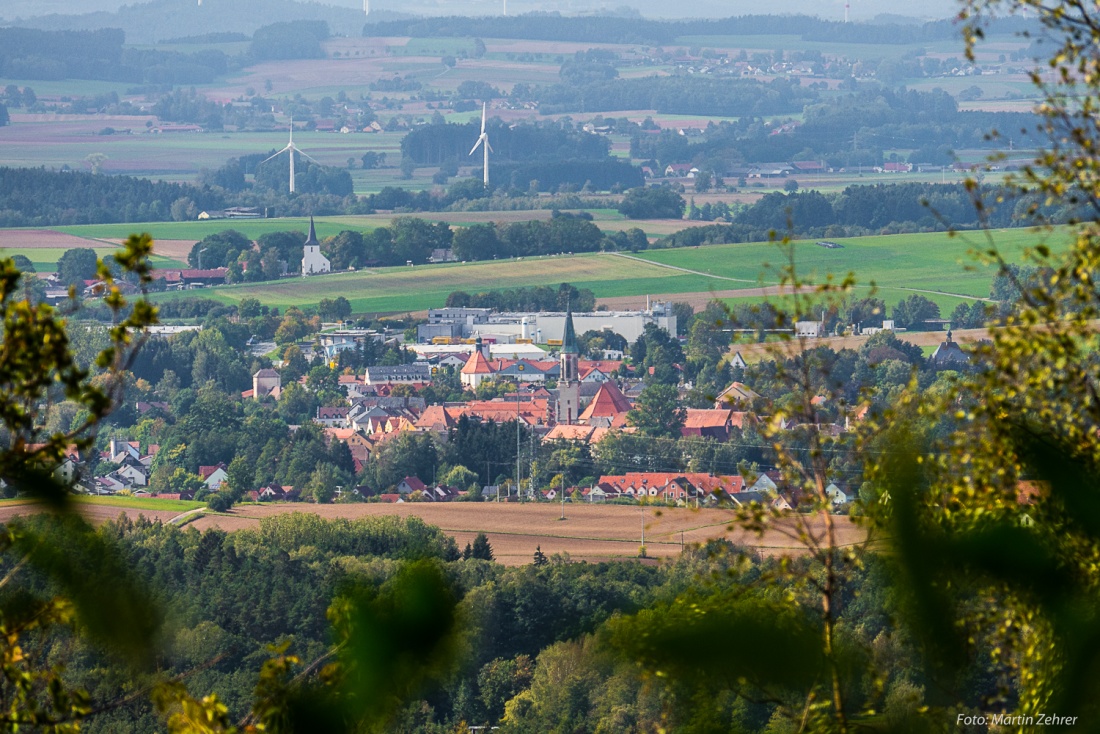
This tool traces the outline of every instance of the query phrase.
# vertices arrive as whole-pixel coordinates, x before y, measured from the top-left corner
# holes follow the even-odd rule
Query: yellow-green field
[[[232,304],[250,296],[268,305],[308,307],[340,294],[348,299],[356,313],[411,313],[443,305],[451,291],[473,292],[568,282],[591,290],[600,298],[654,295],[699,294],[733,300],[764,297],[758,286],[776,283],[779,275],[767,263],[782,263],[784,253],[774,243],[748,243],[667,250],[649,250],[634,256],[603,253],[503,261],[399,267],[204,289],[197,292],[157,294],[161,300],[200,296]],[[828,273],[843,276],[852,271],[863,288],[875,282],[881,295],[890,305],[917,291],[949,311],[960,301],[988,297],[993,271],[972,261],[969,250],[983,243],[978,233],[950,237],[944,233],[838,239],[842,249],[821,248],[811,240],[794,243],[797,268],[807,282],[821,282]],[[1018,258],[1023,247],[1039,242],[1044,236],[1025,230],[1001,230],[990,233],[1012,260]],[[1064,229],[1049,239],[1055,246],[1066,239]]]

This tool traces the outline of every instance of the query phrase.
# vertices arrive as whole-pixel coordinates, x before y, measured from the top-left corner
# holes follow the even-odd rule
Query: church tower
[[[309,234],[303,246],[302,273],[303,277],[314,274],[331,272],[331,262],[321,254],[319,242],[316,235],[314,222],[312,214],[310,220]]]
[[[560,374],[557,387],[557,414],[556,419],[558,423],[569,424],[576,423],[580,414],[580,387],[578,362],[579,356],[571,309],[567,309],[560,359]]]

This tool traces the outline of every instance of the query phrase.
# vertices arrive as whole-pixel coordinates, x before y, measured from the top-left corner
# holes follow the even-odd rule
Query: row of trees
[[[688,138],[668,129],[655,134],[632,133],[631,157],[659,161],[662,168],[670,163],[693,162],[698,168],[723,175],[752,163],[799,160],[824,161],[833,168],[881,165],[902,140],[911,151],[909,160],[915,163],[950,164],[955,160],[951,151],[990,147],[993,142],[986,135],[990,129],[999,130],[1019,147],[1031,140],[1039,120],[1033,113],[960,111],[954,98],[943,90],[922,91],[891,88],[884,84],[871,83],[825,98],[815,91],[802,92],[802,122],[775,134],[775,126],[759,116],[745,115],[736,120],[709,125],[701,137]]]
[[[680,247],[727,242],[756,242],[768,240],[772,231],[803,238],[855,236],[885,232],[945,231],[949,229],[973,229],[983,226],[1003,227],[1026,226],[1036,223],[1036,213],[1058,222],[1069,222],[1082,214],[1084,208],[1070,200],[1045,204],[1036,196],[1013,197],[1002,189],[994,187],[968,187],[961,184],[904,183],[848,187],[838,194],[823,194],[817,191],[775,192],[767,194],[751,205],[735,209],[728,215],[731,222],[681,230],[659,241],[659,247]],[[980,211],[975,208],[975,200],[983,202]]]
[[[0,29],[0,75],[9,78],[39,80],[88,79],[145,84],[193,84],[208,83],[225,74],[230,64],[228,57],[219,50],[207,50],[191,53],[146,49],[124,48],[125,33],[116,28],[81,31],[74,30],[52,31],[16,27]]]
[[[891,43],[901,36],[915,43],[956,40],[957,30],[950,21],[935,21],[917,25],[882,23],[842,23],[805,15],[793,16],[749,15],[716,19],[678,20],[655,20],[624,16],[601,16],[567,17],[552,11],[512,16],[479,18],[449,17],[406,19],[367,24],[363,30],[363,36],[467,37],[516,38],[595,43],[667,45],[684,36],[710,36],[799,35],[805,40],[857,43]],[[994,25],[990,31],[1009,33],[1029,27],[1025,22],[1009,20]]]

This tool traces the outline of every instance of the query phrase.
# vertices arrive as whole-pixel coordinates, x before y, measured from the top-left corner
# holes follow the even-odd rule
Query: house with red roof
[[[744,490],[744,479],[736,475],[714,475],[709,473],[695,472],[670,473],[664,472],[630,472],[622,475],[605,475],[600,477],[598,484],[604,492],[611,496],[627,496],[639,499],[674,501],[678,502],[696,498],[701,500],[711,496],[722,496],[735,494]]]
[[[396,486],[397,492],[401,495],[408,495],[414,492],[425,492],[429,487],[417,477],[413,476],[407,476]]]
[[[740,427],[746,414],[735,412],[729,407],[720,409],[686,409],[685,422],[681,432],[683,436],[709,437],[723,442],[729,440],[731,431],[734,426]]]
[[[460,372],[460,380],[462,384],[472,390],[477,388],[483,381],[492,379],[495,374],[495,370],[481,349],[477,349],[472,353]]]

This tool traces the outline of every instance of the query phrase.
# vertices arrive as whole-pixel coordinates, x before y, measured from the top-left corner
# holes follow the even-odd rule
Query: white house
[[[221,484],[228,481],[228,476],[225,464],[224,463],[213,466],[200,466],[199,475],[210,491],[217,491]]]
[[[849,503],[849,496],[834,483],[830,483],[825,489],[825,493],[828,498],[830,503],[835,507],[840,507]]]
[[[146,486],[148,483],[147,473],[141,468],[136,467],[132,465],[124,465],[114,472],[115,475],[125,480],[132,486]]]
[[[311,215],[309,234],[303,248],[302,271],[302,276],[331,272],[331,262],[321,254],[319,243],[316,236],[314,222]]]

